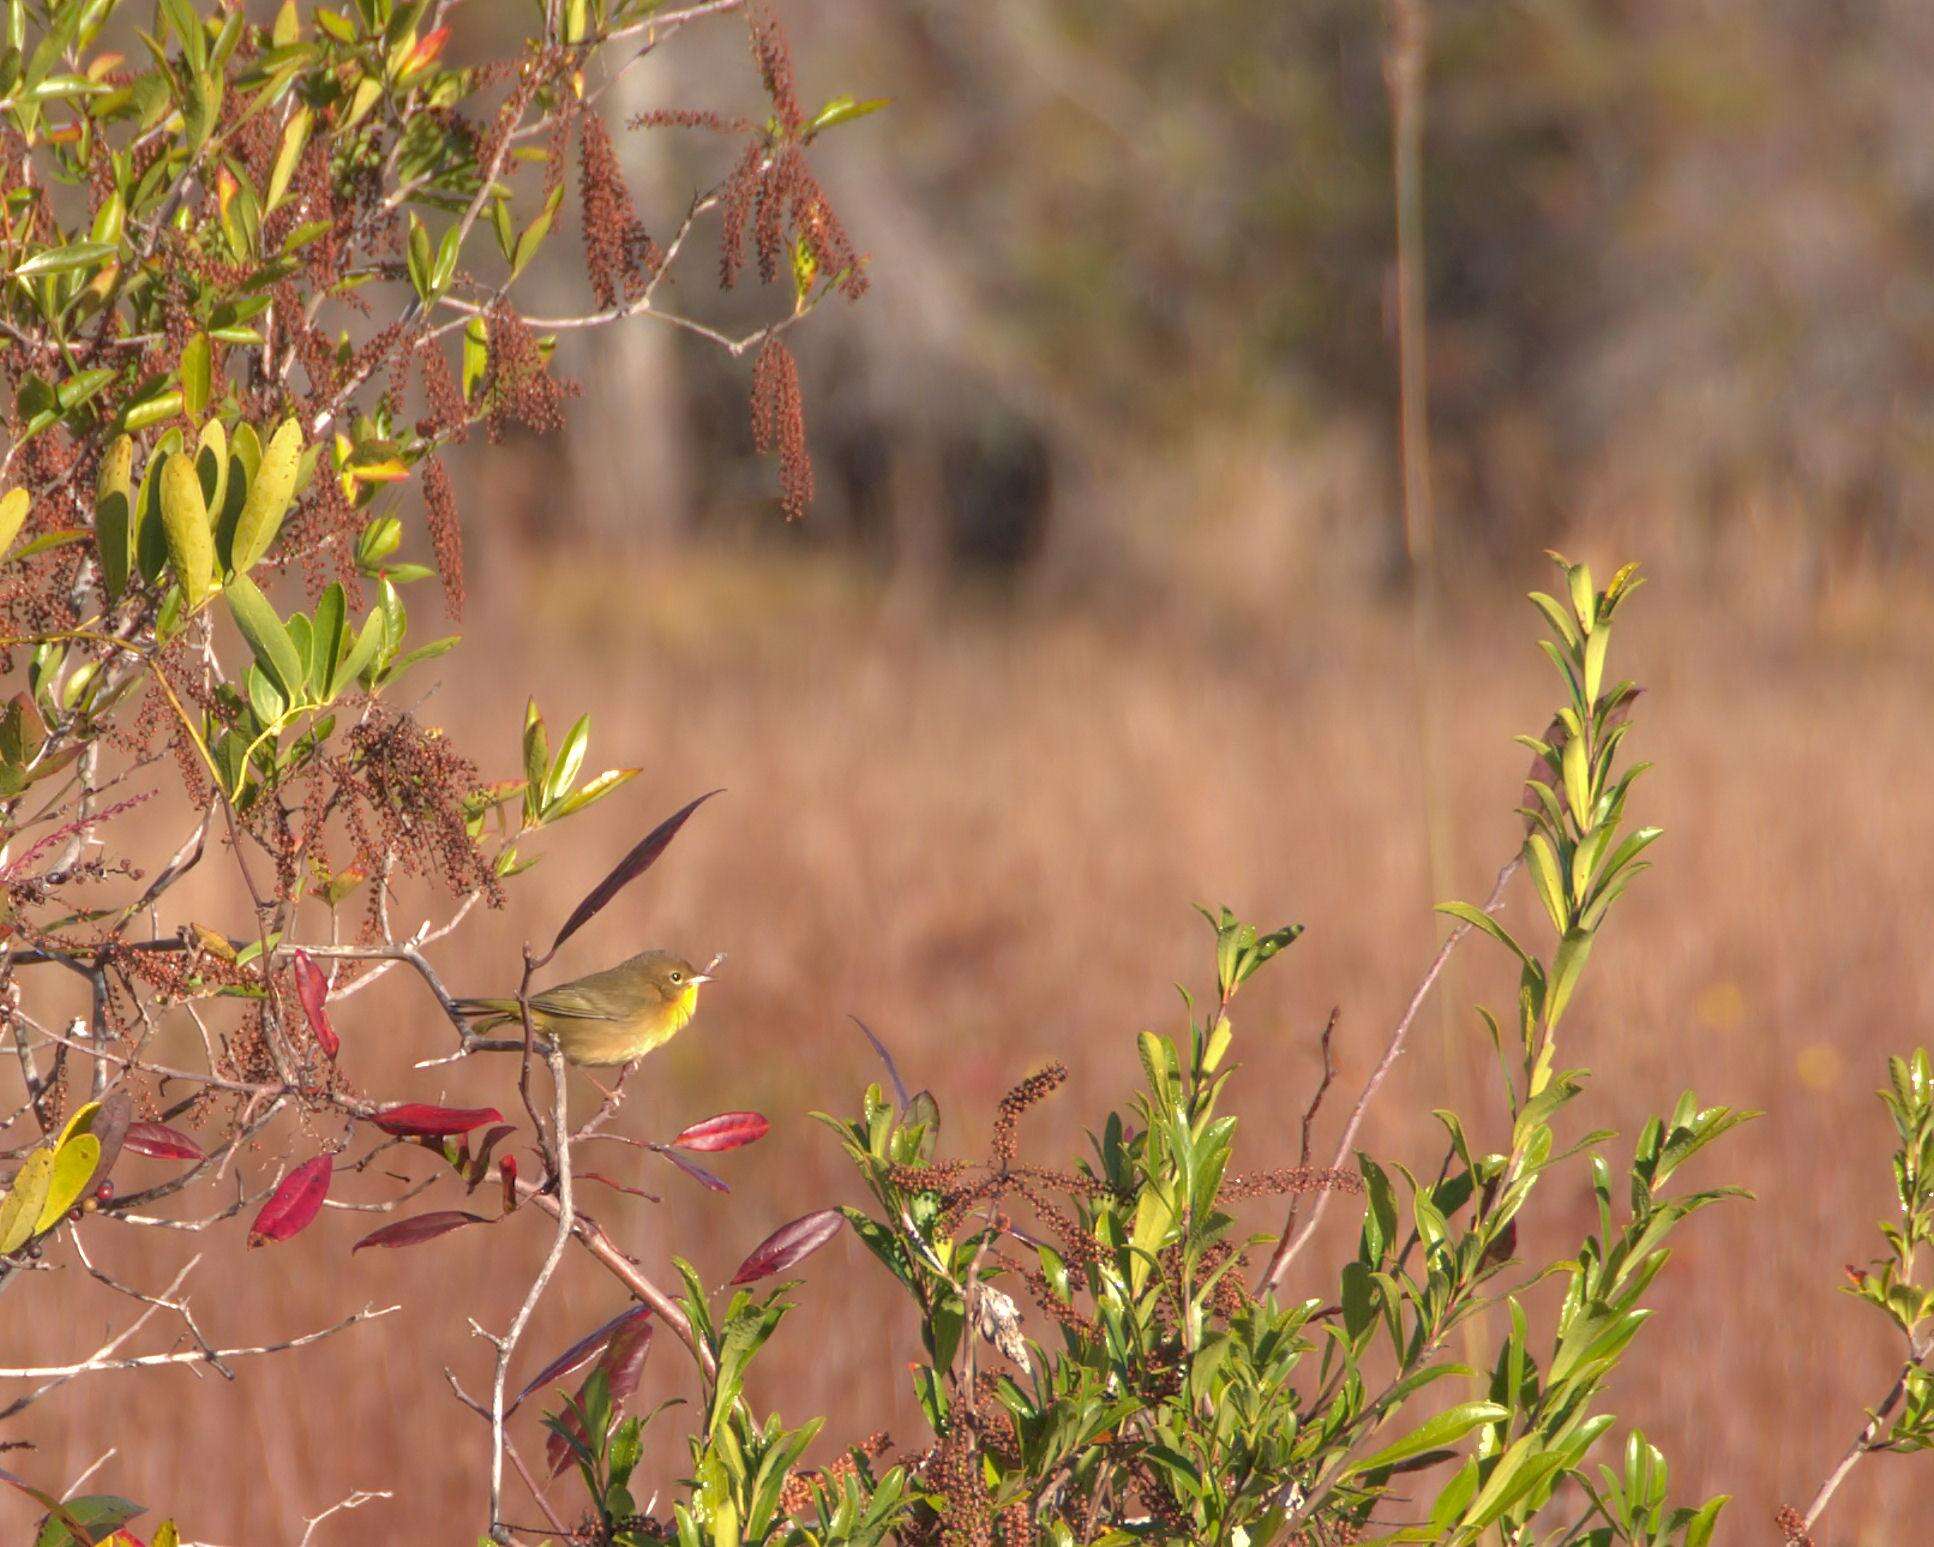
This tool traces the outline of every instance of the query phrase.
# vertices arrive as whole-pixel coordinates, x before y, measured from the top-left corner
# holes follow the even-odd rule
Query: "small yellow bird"
[[[569,1062],[579,1066],[606,1067],[630,1064],[668,1041],[693,1020],[700,986],[712,980],[711,970],[697,971],[686,959],[664,950],[646,950],[613,967],[534,993],[529,1001],[533,1029],[555,1042]],[[522,1022],[515,998],[468,998],[455,1001],[460,1012],[478,1017],[473,1028],[479,1031]]]

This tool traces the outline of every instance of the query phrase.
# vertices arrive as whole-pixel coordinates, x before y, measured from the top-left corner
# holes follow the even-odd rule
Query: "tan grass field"
[[[591,765],[642,764],[633,787],[558,833],[508,905],[435,953],[460,992],[506,992],[521,940],[542,938],[632,836],[695,792],[725,785],[661,865],[572,945],[560,970],[575,973],[649,943],[730,958],[695,1027],[638,1075],[622,1126],[650,1138],[732,1106],[767,1112],[773,1136],[718,1163],[737,1190],[719,1199],[634,1151],[610,1148],[605,1169],[663,1194],[660,1207],[590,1189],[585,1203],[656,1276],[681,1251],[716,1281],[776,1222],[857,1194],[813,1108],[847,1111],[878,1067],[846,1016],[862,1014],[942,1105],[950,1144],[976,1152],[999,1091],[1049,1056],[1068,1061],[1073,1081],[1024,1131],[1024,1154],[1064,1156],[1134,1077],[1133,1032],[1178,1025],[1177,981],[1201,989],[1211,962],[1195,900],[1309,932],[1247,995],[1235,1043],[1248,1165],[1291,1163],[1324,1015],[1340,1004],[1338,1099],[1318,1123],[1326,1147],[1434,946],[1422,789],[1441,781],[1456,893],[1478,899],[1516,840],[1511,808],[1527,757],[1508,737],[1543,725],[1555,700],[1530,609],[1500,592],[1451,605],[1435,667],[1442,756],[1422,767],[1408,626],[1398,605],[1305,595],[1242,625],[961,599],[910,610],[835,567],[767,570],[690,556],[638,571],[576,562],[526,576],[488,572],[444,684],[422,707],[497,775],[509,774],[527,684],[557,727],[595,707]],[[1667,574],[1624,613],[1614,664],[1650,686],[1630,748],[1655,762],[1633,812],[1668,829],[1654,869],[1613,919],[1568,1022],[1569,1060],[1598,1070],[1587,1119],[1627,1134],[1686,1088],[1768,1114],[1699,1165],[1697,1183],[1745,1182],[1759,1195],[1692,1221],[1611,1401],[1668,1450],[1678,1494],[1735,1493],[1720,1541],[1767,1541],[1776,1504],[1804,1501],[1884,1387],[1893,1350],[1879,1318],[1835,1292],[1843,1264],[1868,1258],[1886,1199],[1890,1131],[1873,1094],[1886,1052],[1934,1037],[1926,761],[1934,746],[1927,597],[1878,593],[1807,613],[1709,600]],[[50,1396],[27,1423],[40,1448],[8,1468],[66,1480],[116,1445],[90,1485],[177,1507],[192,1539],[254,1547],[299,1539],[302,1521],[358,1487],[398,1493],[319,1529],[317,1543],[472,1542],[481,1523],[488,1436],[446,1391],[443,1367],[482,1390],[489,1358],[464,1319],[502,1326],[546,1240],[528,1217],[398,1254],[347,1254],[370,1217],[334,1211],[294,1243],[247,1253],[240,1222],[180,1239],[93,1227],[99,1261],[145,1282],[201,1251],[189,1289],[208,1334],[226,1344],[322,1325],[369,1302],[404,1309],[324,1347],[211,1375],[105,1376]],[[796,1313],[752,1384],[756,1406],[833,1415],[829,1435],[919,1434],[904,1374],[912,1328],[852,1240],[810,1262]],[[1434,1164],[1433,1106],[1456,1105],[1480,1139],[1501,1121],[1470,999],[1509,1000],[1503,953],[1475,942],[1448,979],[1454,1013],[1430,1012],[1363,1136],[1372,1153]],[[370,1088],[515,1105],[507,1063],[402,1074],[448,1036],[418,988],[398,978],[339,1010],[346,1069]],[[1924,1462],[1876,1457],[1854,1473],[1823,1541],[1903,1544],[1934,1514],[1934,1475]],[[44,1362],[91,1347],[123,1308],[88,1287],[64,1249],[49,1256],[73,1292],[16,1296],[39,1317],[0,1326],[0,1363]],[[588,1263],[570,1261],[531,1338],[529,1367],[620,1305],[616,1286]],[[1589,1226],[1589,1193],[1577,1169],[1533,1206],[1549,1227],[1523,1246],[1555,1252]],[[1290,1291],[1323,1294],[1355,1210],[1334,1208],[1335,1252],[1305,1255]],[[690,1391],[669,1339],[654,1352],[647,1397]],[[338,1189],[351,1202],[396,1186],[371,1176]],[[3,1503],[0,1538],[22,1541],[24,1514]],[[542,1447],[531,1413],[514,1426],[527,1455]]]

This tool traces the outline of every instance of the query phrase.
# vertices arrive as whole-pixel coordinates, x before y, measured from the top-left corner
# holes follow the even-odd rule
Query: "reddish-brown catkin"
[[[782,508],[787,521],[803,519],[814,495],[814,476],[807,444],[802,398],[795,359],[778,338],[767,340],[755,364],[751,408],[755,447],[763,454],[776,454],[779,462]]]

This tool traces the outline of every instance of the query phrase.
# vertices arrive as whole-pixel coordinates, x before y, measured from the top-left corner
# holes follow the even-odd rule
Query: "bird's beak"
[[[713,975],[708,973],[698,973],[692,975],[688,980],[688,986],[695,988],[703,984],[713,981]]]

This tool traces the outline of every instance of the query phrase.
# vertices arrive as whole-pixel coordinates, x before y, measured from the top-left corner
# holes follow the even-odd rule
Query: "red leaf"
[[[325,1007],[329,989],[328,978],[304,952],[298,949],[294,954],[294,976],[299,998],[310,1028],[327,1056],[334,1060],[340,1048],[340,1039],[332,1026]]]
[[[360,1239],[352,1248],[352,1254],[367,1247],[395,1248],[420,1244],[471,1224],[491,1222],[487,1217],[461,1210],[443,1210],[403,1219],[381,1228]]]
[[[723,1113],[687,1127],[670,1142],[677,1147],[700,1152],[721,1152],[749,1145],[763,1138],[769,1131],[770,1125],[767,1119],[755,1112],[744,1111]]]
[[[621,1325],[612,1335],[598,1367],[606,1374],[613,1418],[637,1388],[655,1329],[649,1321],[640,1318]],[[571,1449],[563,1437],[553,1432],[547,1440],[546,1455],[554,1478],[569,1465]],[[577,1409],[567,1407],[561,1416],[564,1425],[582,1440],[583,1430]],[[581,1408],[585,1398],[585,1386],[581,1385],[577,1394],[577,1407]]]
[[[333,1155],[322,1154],[289,1172],[257,1216],[251,1228],[248,1240],[249,1247],[284,1241],[304,1230],[318,1215],[327,1196],[333,1176]]]
[[[682,1157],[667,1146],[653,1144],[652,1148],[679,1169],[711,1190],[723,1193],[730,1193],[729,1184],[709,1170]]]
[[[515,1210],[517,1203],[517,1163],[514,1155],[507,1154],[499,1160],[499,1170],[502,1186],[502,1212],[507,1215]]]
[[[655,863],[697,807],[722,791],[714,790],[689,802],[647,834],[580,903],[560,930],[550,951],[553,955],[566,940],[610,902],[624,887]]]
[[[844,1215],[838,1209],[825,1209],[802,1217],[782,1226],[759,1244],[740,1266],[729,1282],[729,1286],[737,1286],[788,1270],[822,1247],[836,1235],[844,1223]]]
[[[495,1108],[455,1109],[420,1103],[405,1103],[383,1108],[368,1119],[384,1132],[400,1137],[446,1137],[464,1133],[488,1123],[502,1122],[502,1114]]]
[[[596,1182],[618,1191],[643,1198],[654,1203],[662,1201],[658,1196],[643,1189],[623,1184],[601,1173],[595,1172],[583,1172],[578,1174],[577,1180]]]
[[[525,1385],[511,1405],[512,1410],[540,1387],[547,1386],[582,1366],[600,1353],[619,1330],[628,1324],[649,1317],[651,1313],[649,1306],[633,1304],[572,1344],[548,1364]]]
[[[153,1158],[198,1161],[207,1159],[204,1151],[188,1136],[173,1128],[158,1122],[130,1122],[123,1140],[124,1149]]]

